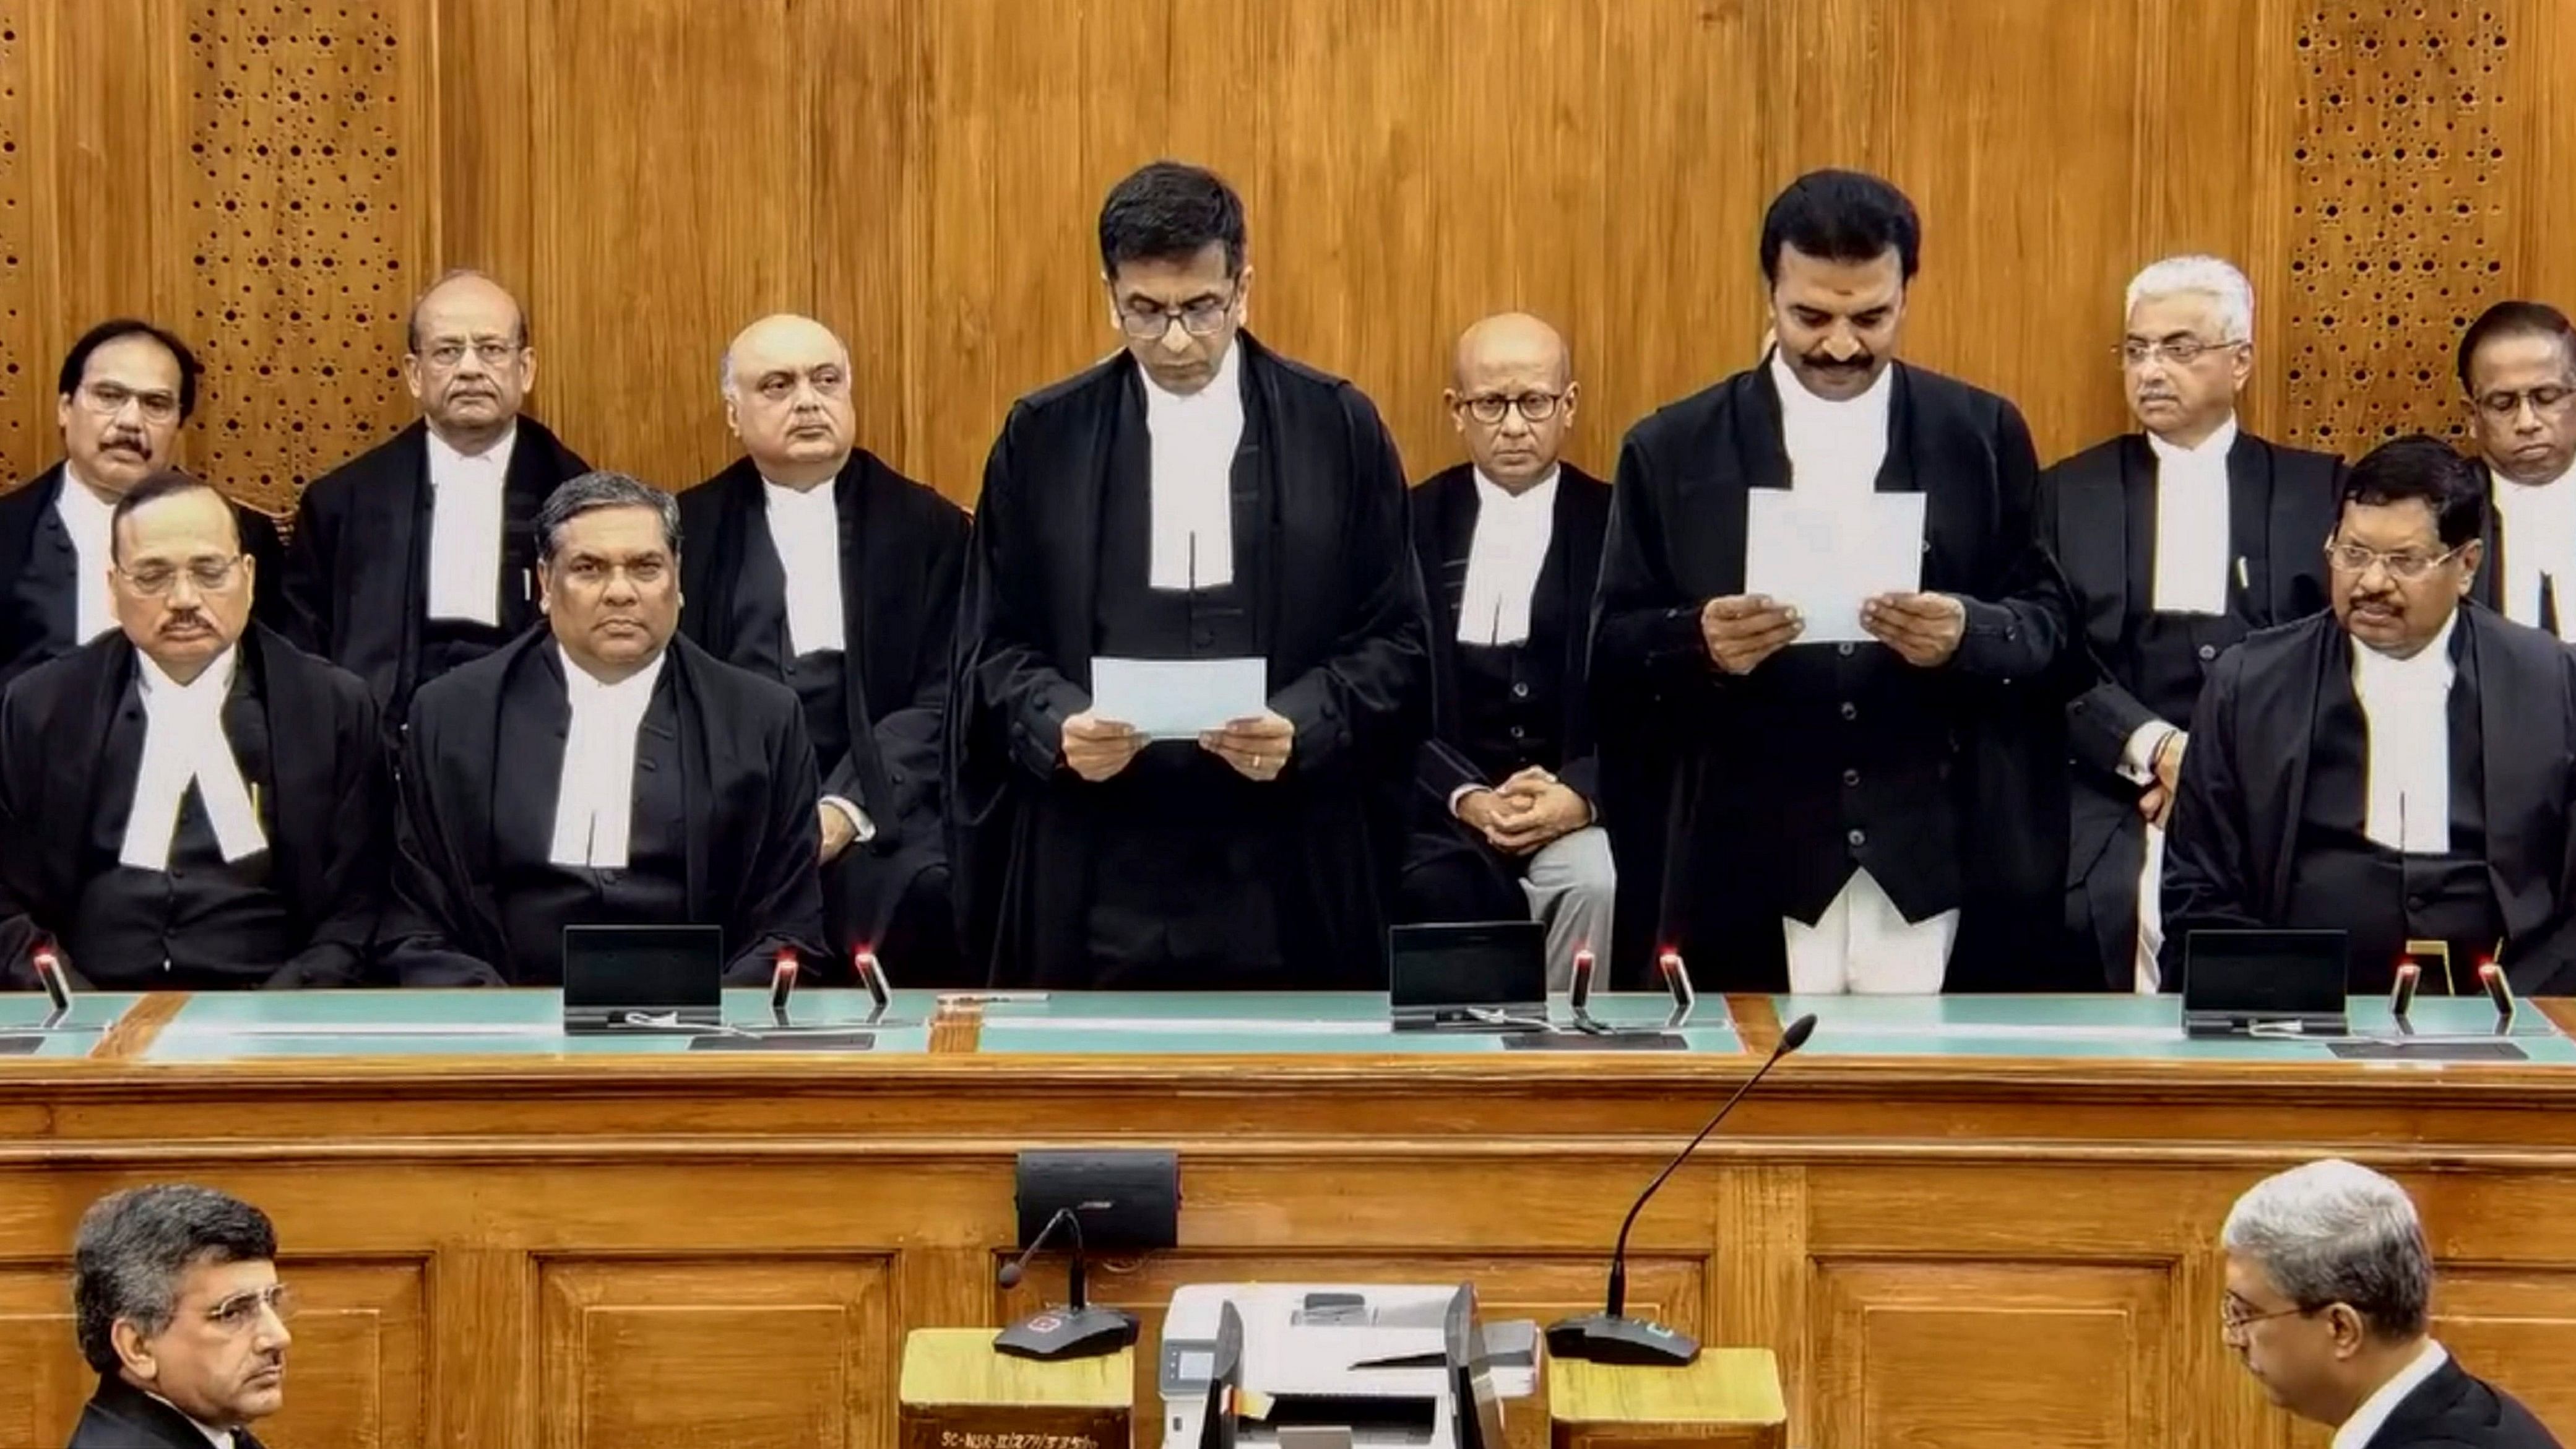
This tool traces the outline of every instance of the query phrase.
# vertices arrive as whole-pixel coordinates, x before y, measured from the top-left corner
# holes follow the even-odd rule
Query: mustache
[[[1866,351],[1850,359],[1836,359],[1819,352],[1811,352],[1802,355],[1802,363],[1811,369],[1833,373],[1854,373],[1866,370],[1874,364],[1876,358]]]

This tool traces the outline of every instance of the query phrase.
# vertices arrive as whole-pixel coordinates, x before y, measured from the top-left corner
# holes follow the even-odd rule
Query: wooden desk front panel
[[[0,1086],[37,1128],[0,1146],[0,1369],[0,1449],[55,1449],[90,1385],[71,1347],[64,1260],[80,1210],[112,1186],[185,1177],[240,1192],[276,1216],[306,1312],[295,1321],[287,1411],[263,1436],[280,1449],[866,1449],[892,1442],[899,1345],[908,1327],[1003,1323],[1062,1281],[1051,1263],[1012,1293],[992,1282],[1013,1235],[1012,1150],[1123,1139],[1129,1122],[1205,1115],[1223,1130],[1150,1132],[1184,1152],[1183,1248],[1095,1274],[1095,1296],[1146,1316],[1137,1387],[1140,1441],[1156,1443],[1152,1329],[1174,1286],[1213,1279],[1475,1281],[1491,1315],[1548,1317],[1592,1304],[1621,1213],[1713,1089],[1545,1072],[1545,1131],[1529,1127],[1532,1080],[1496,1086],[1482,1102],[1433,1066],[1382,1066],[1379,1095],[1265,1066],[1145,1075],[1091,1098],[1035,1090],[1019,1067],[938,1075],[950,1118],[1006,1116],[974,1096],[1042,1102],[1016,1129],[935,1136],[858,1085],[816,1086],[765,1133],[735,1119],[744,1089],[698,1070],[629,1074],[588,1094],[499,1080],[441,1113],[422,1110],[426,1081],[305,1064],[296,1094],[262,1075],[93,1067]],[[2434,1080],[2336,1095],[2272,1073],[2035,1084],[1955,1063],[1914,1074],[1817,1070],[1798,1095],[1762,1098],[1638,1223],[1631,1301],[1718,1342],[1766,1345],[1781,1355],[1797,1443],[1825,1449],[2322,1445],[2268,1408],[2219,1341],[2218,1227],[2233,1197],[2263,1172],[2323,1151],[2347,1150],[2397,1171],[2419,1195],[2444,1266],[2440,1332],[2473,1367],[2506,1383],[2563,1432],[2576,1428],[2576,1143],[2576,1086],[2548,1076],[2513,1101]],[[2246,1143],[2177,1136],[2176,1124],[2218,1120],[2222,1095]],[[1340,1122],[1340,1132],[1248,1130],[1266,1097],[1286,1123]],[[1515,1444],[1545,1443],[1539,1415],[1520,1415]]]

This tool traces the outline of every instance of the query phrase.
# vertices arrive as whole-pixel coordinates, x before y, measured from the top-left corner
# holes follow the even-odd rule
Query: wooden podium
[[[902,1449],[1003,1449],[1007,1446],[1041,1445],[1048,1449],[1127,1449],[1130,1444],[1134,1370],[1132,1350],[1054,1364],[1001,1355],[993,1349],[993,1328],[935,1328],[914,1330],[906,1336],[901,1362],[897,1445]]]
[[[1776,1358],[1768,1349],[1712,1348],[1688,1368],[1618,1366],[1550,1358],[1546,1365],[1546,1394],[1552,1425],[1551,1449],[1635,1449],[1639,1446],[1710,1446],[1714,1449],[1783,1449],[1788,1418]]]

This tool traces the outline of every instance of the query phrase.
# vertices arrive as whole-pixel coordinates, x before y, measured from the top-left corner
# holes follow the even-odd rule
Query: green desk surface
[[[1772,998],[1781,1023],[1812,1011],[1819,1024],[1803,1055],[1868,1056],[2026,1057],[2163,1061],[2330,1062],[2338,1060],[2324,1042],[2268,1039],[2191,1039],[2183,1034],[2177,996],[1783,996]],[[2490,1036],[2495,1012],[2483,998],[2418,998],[2410,1015],[2415,1033],[2420,1037]],[[2510,1035],[2535,1064],[2576,1064],[2576,1045],[2527,1002],[2517,1012]],[[2349,1022],[2354,1036],[2393,1039],[2398,1033],[2383,997],[2353,1000]],[[2353,1061],[2354,1068],[2382,1067],[2390,1063]]]
[[[560,995],[550,990],[248,992],[194,995],[144,1052],[145,1061],[197,1063],[280,1057],[469,1055],[604,1056],[690,1051],[686,1037],[648,1033],[566,1036],[560,1029]],[[999,999],[986,1002],[979,1050],[989,1054],[1460,1054],[1504,1051],[1496,1033],[1393,1032],[1384,994],[1056,993],[1037,999]],[[814,990],[797,994],[790,1015],[796,1025],[842,1026],[876,1032],[875,1056],[924,1053],[938,991],[898,990],[884,1021],[868,1026],[869,998],[855,990]],[[1740,1053],[1741,1046],[1721,1001],[1704,1000],[1680,1033],[1692,1052]],[[1603,996],[1594,1000],[1594,1019],[1618,1027],[1661,1027],[1670,1011],[1662,995]],[[748,1028],[772,1025],[765,990],[739,989],[725,992],[724,1020]],[[1557,1021],[1571,1020],[1561,1000],[1552,1011]]]
[[[34,1052],[17,1059],[78,1058],[89,1054],[103,1035],[140,998],[132,994],[101,993],[79,995],[65,1021],[43,1030],[44,1043]],[[0,1035],[35,1034],[51,1010],[50,1000],[41,992],[0,994]]]

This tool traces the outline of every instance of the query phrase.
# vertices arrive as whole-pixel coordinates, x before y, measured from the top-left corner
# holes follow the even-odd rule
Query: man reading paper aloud
[[[1728,991],[1927,992],[1971,986],[2039,987],[2068,954],[2056,949],[2063,873],[2063,715],[2037,685],[2068,629],[2062,586],[2034,531],[2036,461],[2024,422],[2009,402],[1930,371],[1892,363],[1921,244],[1915,209],[1892,185],[1856,172],[1818,172],[1797,180],[1771,205],[1759,247],[1778,343],[1763,364],[1658,412],[1629,433],[1619,465],[1596,611],[1593,677],[1597,716],[1654,717],[1673,764],[1660,871],[1621,874],[1620,916],[1643,913],[1710,983]],[[1848,596],[1858,619],[1822,618],[1750,581],[1782,576],[1758,551],[1785,544],[1769,492],[1826,519],[1836,578],[1859,577],[1878,592]],[[1919,586],[1886,590],[1890,531],[1919,555]],[[1845,570],[1844,547],[1865,551],[1862,565]]]
[[[1379,988],[1385,980],[1385,919],[1404,840],[1403,798],[1427,713],[1426,613],[1410,549],[1401,463],[1373,405],[1352,386],[1278,356],[1240,330],[1251,279],[1240,200],[1201,168],[1158,162],[1117,184],[1099,219],[1105,303],[1127,346],[1109,361],[1018,402],[990,453],[970,556],[949,733],[958,842],[954,850],[966,947],[996,985],[1118,989]],[[1117,713],[1113,661],[1189,661],[1202,673],[1179,704],[1243,660],[1261,671],[1246,717],[1179,721],[1215,728],[1164,743]]]

